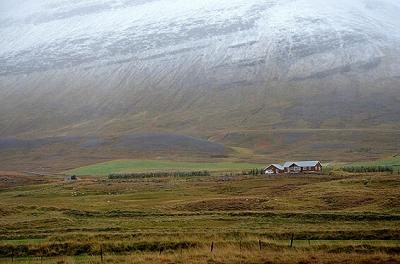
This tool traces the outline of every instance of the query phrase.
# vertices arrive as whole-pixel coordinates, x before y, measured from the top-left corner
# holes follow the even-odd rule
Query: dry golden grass
[[[111,180],[95,177],[82,177],[76,182],[69,182],[61,177],[43,177],[44,183],[32,182],[18,186],[8,186],[0,190],[0,263],[9,263],[11,254],[19,257],[14,260],[18,263],[40,263],[39,256],[44,255],[43,263],[99,263],[100,245],[103,249],[105,263],[339,263],[395,263],[400,261],[400,210],[396,202],[400,186],[400,177],[396,174],[368,174],[326,175],[305,175],[270,177],[264,176],[248,176],[172,177],[125,180]],[[295,238],[293,248],[289,248],[290,238],[293,233]],[[258,240],[262,240],[262,251],[259,250]],[[210,243],[214,243],[214,252],[210,252]],[[16,175],[17,178],[30,176]]]
[[[239,263],[243,264],[270,263],[288,263],[286,264],[299,263],[303,264],[310,263],[327,263],[331,264],[338,263],[351,263],[355,264],[378,263],[400,263],[400,256],[381,253],[359,254],[361,253],[340,253],[310,252],[296,249],[275,251],[266,249],[264,250],[256,250],[242,249],[232,246],[228,246],[221,249],[216,249],[212,252],[207,248],[185,250],[174,252],[164,252],[160,253],[142,252],[123,255],[103,255],[103,262],[100,256],[62,257],[42,258],[38,257],[34,258],[17,259],[15,263],[40,263],[75,264],[88,263],[92,264],[109,263],[146,264],[149,263],[159,264],[188,263],[198,264],[209,263]],[[0,260],[0,263],[6,263],[6,260]]]

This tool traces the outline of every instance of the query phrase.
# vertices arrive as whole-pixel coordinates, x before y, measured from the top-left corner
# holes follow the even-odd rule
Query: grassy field
[[[239,172],[246,170],[257,168],[263,168],[266,164],[231,162],[190,162],[162,160],[136,160],[120,159],[122,160],[117,160],[85,166],[66,171],[67,175],[76,175],[80,176],[87,175],[93,175],[104,176],[113,173],[131,173],[156,172],[193,171],[209,171],[213,172],[232,171]],[[370,161],[347,163],[330,164],[338,168],[345,166],[361,167],[362,166],[393,166],[395,172],[400,169],[400,156],[392,157]]]
[[[380,159],[372,161],[357,162],[349,164],[349,166],[392,166],[397,173],[398,168],[399,170],[400,168],[400,155],[398,155],[394,157],[383,158],[385,159]]]
[[[103,176],[81,176],[77,182],[68,182],[62,177],[39,177],[41,181],[24,181],[25,175],[8,175],[0,190],[0,263],[10,263],[12,255],[15,263],[101,263],[101,251],[105,263],[339,263],[400,263],[400,204],[398,198],[400,187],[400,177],[396,174],[378,173],[314,175],[270,176],[226,176],[223,171],[206,177],[171,177],[136,179],[110,180]],[[291,248],[289,243],[293,234],[294,240]]]
[[[113,160],[115,161],[106,162],[83,167],[67,171],[67,174],[82,175],[107,175],[111,173],[121,173],[144,172],[176,171],[198,171],[202,170],[213,171],[238,171],[256,168],[263,168],[265,164],[240,163],[226,162],[213,163],[187,162],[182,162],[162,160]]]

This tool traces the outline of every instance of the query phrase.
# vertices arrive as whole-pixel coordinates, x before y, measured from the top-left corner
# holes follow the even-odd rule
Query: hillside
[[[241,159],[276,159],[289,154],[300,156],[323,156],[327,159],[356,159],[355,151],[368,158],[394,154],[399,148],[400,107],[400,4],[394,0],[330,0],[317,2],[309,0],[223,0],[219,1],[211,0],[190,2],[182,0],[108,1],[93,0],[84,2],[28,0],[0,4],[0,142],[18,140],[37,142],[58,139],[46,153],[52,157],[67,155],[84,157],[92,155],[92,148],[64,150],[71,138],[78,138],[78,142],[94,137],[94,149],[102,152],[100,159],[162,154],[168,153],[174,144],[167,143],[156,148],[147,145],[143,154],[142,144],[128,143],[130,149],[112,144],[115,138],[139,136],[149,134],[165,134],[176,137],[189,136],[204,142],[205,147],[193,147],[189,141],[175,151],[182,156],[229,156]],[[23,156],[19,147],[0,148],[0,156],[12,159]],[[217,148],[214,154],[208,151],[212,144],[224,144],[223,150]],[[28,148],[29,155],[41,148],[35,143]],[[244,149],[248,155],[243,157],[243,152],[232,152],[232,147]],[[97,141],[106,143],[97,146]]]

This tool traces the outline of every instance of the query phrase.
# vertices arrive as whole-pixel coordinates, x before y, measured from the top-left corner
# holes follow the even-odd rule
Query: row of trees
[[[181,177],[202,176],[209,176],[211,175],[209,171],[203,170],[205,171],[200,171],[180,172],[155,172],[135,173],[115,173],[109,174],[108,178],[111,179],[123,179],[140,178],[161,177]]]
[[[245,175],[253,175],[251,176],[263,175],[264,173],[264,169],[254,168],[256,169],[252,169],[248,171],[243,171],[242,174]]]
[[[155,172],[133,173],[114,173],[108,175],[109,179],[130,179],[134,178],[169,177],[182,177],[205,176],[210,176],[211,174],[209,171],[206,170],[202,171],[191,171],[187,172],[181,171],[182,172],[177,171],[173,172]],[[340,169],[343,171],[354,173],[379,172],[389,172],[393,174],[394,170],[392,166],[347,166]],[[256,176],[264,174],[264,169],[256,168],[246,171],[242,171],[242,175]],[[325,167],[323,173],[328,175],[333,168],[329,167]],[[224,176],[234,176],[233,172],[229,175],[227,174]],[[240,175],[239,173],[234,175]]]
[[[347,166],[341,169],[344,171],[354,173],[373,172],[388,172],[393,173],[393,171],[394,171],[392,166]]]

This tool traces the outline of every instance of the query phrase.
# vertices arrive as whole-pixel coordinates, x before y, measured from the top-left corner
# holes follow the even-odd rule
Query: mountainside
[[[303,0],[211,0],[197,1],[175,0],[93,0],[89,1],[39,0],[20,0],[0,5],[0,137],[40,138],[45,137],[97,135],[104,136],[154,132],[185,134],[205,138],[217,136],[221,133],[244,130],[285,129],[340,129],[347,128],[400,129],[400,3],[396,0],[327,0],[323,1]]]
[[[400,69],[400,4],[395,0],[375,1],[371,0],[341,1],[280,0],[272,1],[251,0],[219,1],[214,0],[191,2],[175,0],[143,1],[31,1],[2,4],[0,67],[1,83],[1,135],[5,136],[28,132],[49,133],[109,132],[152,128],[179,130],[204,128],[208,130],[236,127],[351,127],[387,124],[398,125]]]

